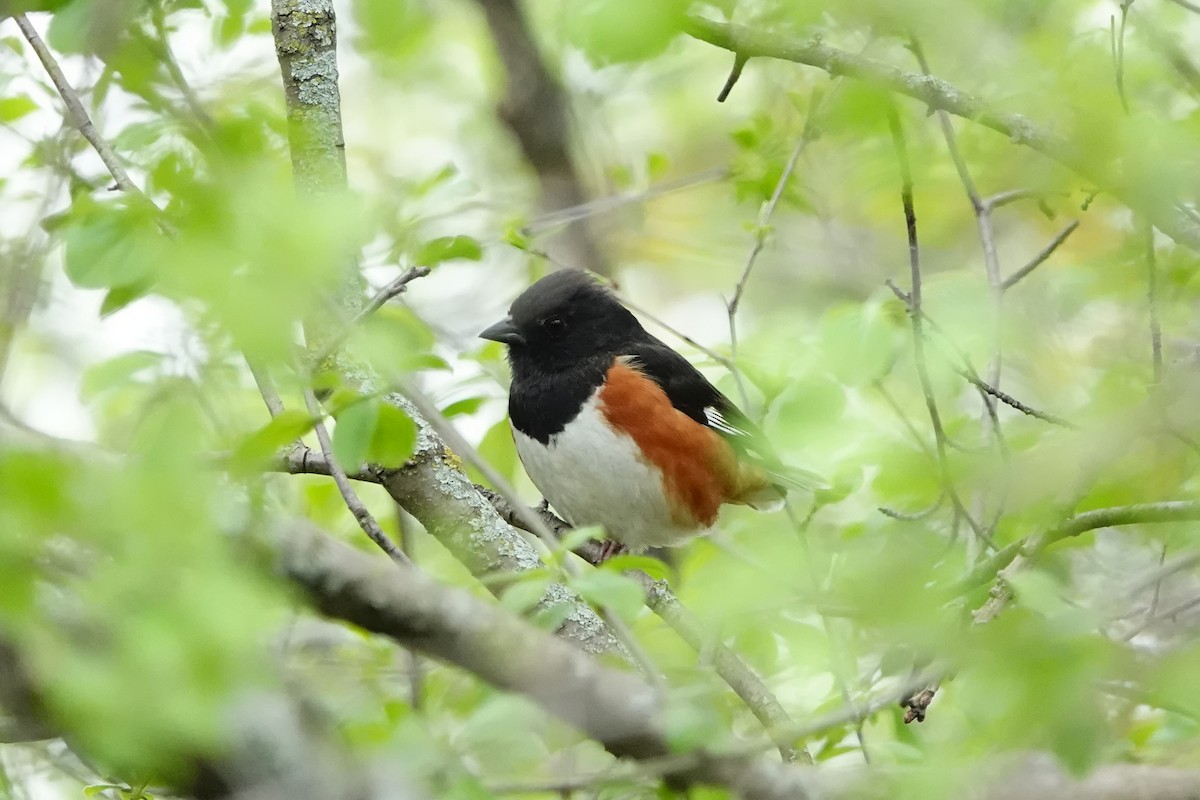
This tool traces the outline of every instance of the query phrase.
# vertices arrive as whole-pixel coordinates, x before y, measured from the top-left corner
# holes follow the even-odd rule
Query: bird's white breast
[[[546,445],[513,428],[516,448],[528,475],[550,504],[574,526],[603,525],[609,537],[622,543],[636,552],[649,547],[678,544],[701,531],[697,528],[680,526],[671,520],[671,511],[666,501],[661,470],[642,456],[632,437],[612,429],[601,414],[597,393],[587,400],[576,417]]]

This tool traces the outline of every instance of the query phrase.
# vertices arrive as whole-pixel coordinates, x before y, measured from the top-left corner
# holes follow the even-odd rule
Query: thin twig
[[[329,472],[341,494],[346,505],[367,535],[395,562],[410,565],[411,561],[404,553],[384,532],[354,490],[347,475],[334,455],[330,438],[322,418],[322,412],[311,388],[305,386],[303,392],[306,406],[309,412],[317,421],[313,428],[329,468]]]
[[[718,641],[707,645],[711,651],[711,663],[716,672],[754,714],[772,736],[784,762],[813,763],[811,755],[803,745],[797,746],[800,738],[773,733],[794,725],[793,721],[762,679],[735,651]],[[706,647],[706,637],[700,624],[682,604],[664,581],[655,581],[639,572],[646,592],[647,605],[674,630],[691,647],[698,652]]]
[[[748,60],[747,56],[734,52],[734,61],[729,74],[724,84],[717,97],[717,102],[724,102],[728,97],[732,89],[740,77],[744,67]]]
[[[1151,602],[1147,614],[1147,618],[1154,618],[1160,601],[1162,585],[1161,577],[1155,584]],[[1161,572],[1166,556],[1168,547],[1165,541],[1161,547],[1158,568]]]
[[[1151,614],[1141,623],[1118,638],[1118,641],[1125,642],[1130,641],[1147,630],[1166,620],[1172,620],[1180,614],[1200,605],[1200,597],[1193,597],[1157,615]]]
[[[620,295],[621,303],[640,316],[653,323],[704,355],[710,358],[731,372],[735,371],[733,362],[727,357],[701,344],[693,338],[675,328],[631,301],[625,295]]]
[[[982,380],[972,371],[960,369],[956,371],[980,391],[1027,415],[1058,426],[1073,430],[1078,429],[1076,425],[1067,420],[1049,413],[1041,411],[1031,407],[999,389],[990,385]]]
[[[947,439],[935,398],[925,352],[924,314],[922,308],[922,287],[917,226],[914,204],[912,178],[907,149],[898,113],[894,105],[888,104],[887,115],[901,175],[901,196],[906,225],[909,255],[911,290],[906,295],[910,321],[914,339],[914,361],[935,439],[937,463],[943,489],[952,502],[955,509],[981,539],[988,542],[984,531],[965,508],[954,487],[946,453]]]
[[[144,196],[140,188],[134,184],[111,146],[98,132],[75,90],[66,78],[54,57],[24,13],[12,17],[45,69],[66,105],[70,116],[75,125],[97,153],[114,179],[118,188],[131,195]]]
[[[990,292],[992,317],[990,321],[990,356],[987,369],[987,381],[991,386],[999,387],[1003,355],[1000,323],[1004,293],[991,213],[993,207],[982,200],[959,147],[950,115],[942,108],[936,112],[946,146],[976,218],[976,225],[984,258],[985,272]],[[1009,456],[993,397],[985,392],[981,392],[983,408],[981,425],[992,433],[992,439],[1006,463]],[[918,38],[914,34],[910,38],[910,47],[923,74],[930,76],[930,68]],[[1006,482],[1000,487],[995,514],[997,519],[1002,515],[1008,488]],[[987,503],[986,493],[978,492],[973,503],[977,513],[982,516]],[[918,718],[923,719],[923,709]]]
[[[1080,225],[1079,220],[1074,220],[1062,229],[1055,237],[1026,264],[1003,281],[1002,288],[1006,291],[1030,274],[1050,257]]]
[[[998,193],[982,200],[982,205],[990,211],[1000,207],[1014,203],[1024,199],[1039,198],[1043,196],[1045,192],[1029,189],[1016,189]]]
[[[927,518],[940,509],[944,502],[945,498],[944,492],[937,498],[933,504],[922,510],[915,512],[904,512],[887,507],[879,506],[878,511],[888,517],[900,521],[918,521]]]
[[[1060,417],[1033,408],[985,382],[978,374],[971,363],[969,356],[951,339],[946,331],[931,317],[927,313],[923,313],[924,320],[928,325],[930,330],[937,334],[940,340],[948,346],[963,366],[955,370],[978,389],[985,392],[1013,408],[1029,415],[1066,428],[1075,429],[1079,426]],[[901,291],[889,278],[885,283],[907,304],[909,296]],[[947,442],[952,444],[948,438]]]
[[[1154,570],[1138,579],[1122,596],[1124,600],[1133,600],[1145,590],[1158,585],[1166,578],[1177,573],[1190,569],[1200,563],[1200,549],[1174,559],[1168,563],[1162,564]]]
[[[325,342],[321,351],[310,360],[312,364],[319,365],[335,353],[340,346],[357,328],[365,320],[390,300],[406,291],[408,284],[417,279],[428,275],[432,270],[426,266],[416,266],[407,270],[376,293],[366,305],[338,332]]]
[[[1134,0],[1124,0],[1120,4],[1120,24],[1118,33],[1115,17],[1110,15],[1110,40],[1114,65],[1116,87],[1119,99],[1125,114],[1129,116],[1130,110],[1124,84],[1124,48],[1129,8]]]
[[[756,224],[754,240],[733,293],[726,306],[730,338],[730,360],[736,366],[738,350],[738,341],[736,317],[746,286],[759,254],[764,247],[770,227],[770,221],[783,195],[789,180],[804,150],[816,133],[816,117],[821,107],[822,97],[819,91],[814,90],[809,105],[809,110],[803,130],[767,203],[762,207]],[[739,370],[735,366],[733,373],[741,401],[745,406],[749,406],[749,398]]]
[[[908,416],[895,398],[887,389],[882,380],[878,379],[872,384],[912,438],[915,444],[932,460],[936,460],[936,455],[929,447],[925,439],[920,433],[913,422]],[[904,300],[907,304],[907,294]],[[888,283],[894,286],[889,279]]]
[[[840,636],[826,615],[818,612],[818,617],[829,644],[830,672],[847,708],[853,711],[857,711],[844,671],[845,648]],[[819,506],[814,506],[805,518],[800,518],[790,502],[785,499],[784,509],[789,517],[789,521],[795,531],[802,550],[802,557],[806,564],[811,591],[815,597],[822,589],[822,581],[817,571],[810,540],[808,534],[809,524]],[[856,720],[855,728],[856,738],[865,763],[871,763],[871,758],[863,731],[862,716]]]
[[[282,413],[285,409],[268,371],[254,360],[247,356],[246,360],[249,369],[261,396],[271,416],[275,417]]]
[[[1164,369],[1162,349],[1162,338],[1158,307],[1158,274],[1154,238],[1156,229],[1151,225],[1146,225],[1146,255],[1148,282],[1147,294],[1149,313],[1149,322],[1152,352],[1153,381],[1156,386],[1162,383]]]
[[[424,707],[425,664],[422,656],[415,649],[405,648],[406,667],[409,683],[410,707],[415,711],[421,711]],[[414,543],[415,532],[413,518],[397,503],[395,509],[395,518],[400,537],[400,547],[411,563],[415,564]]]
[[[689,175],[663,181],[652,185],[643,190],[633,190],[595,199],[569,207],[545,213],[534,218],[520,229],[521,235],[534,236],[545,231],[634,203],[640,203],[653,198],[695,186],[726,178],[730,171],[722,166],[708,169]]]
[[[164,3],[151,3],[151,18],[161,50],[161,57],[172,81],[180,92],[186,105],[198,124],[207,132],[215,128],[215,122],[207,111],[184,75],[171,46],[165,18]]]
[[[1179,6],[1195,13],[1200,14],[1200,5],[1195,4],[1186,0],[1169,0]]]

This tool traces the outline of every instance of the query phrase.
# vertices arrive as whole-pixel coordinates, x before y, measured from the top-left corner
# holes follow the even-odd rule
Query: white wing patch
[[[725,419],[725,418],[718,409],[712,406],[706,406],[704,410],[705,417],[709,426],[717,430],[730,435],[748,437],[750,434],[746,431],[735,426]]]

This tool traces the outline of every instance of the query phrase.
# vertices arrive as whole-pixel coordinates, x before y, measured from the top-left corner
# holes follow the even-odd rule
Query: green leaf
[[[481,397],[473,397],[453,402],[444,408],[442,411],[443,416],[450,418],[461,415],[467,415],[474,414],[483,404],[489,398]]]
[[[164,238],[151,216],[158,212],[141,202],[109,201],[98,203],[85,194],[77,197],[60,231],[65,245],[64,270],[72,282],[80,288],[106,288],[149,282],[154,271],[163,260]]]
[[[593,63],[605,64],[645,60],[661,53],[683,28],[688,3],[684,0],[655,0],[649,3],[642,0],[578,0],[568,6],[567,30],[570,40],[584,52]]]
[[[505,590],[501,596],[500,601],[503,607],[517,614],[523,614],[533,608],[543,597],[547,588],[552,581],[548,578],[541,577],[528,580],[522,580],[514,583]]]
[[[15,96],[0,98],[0,122],[11,123],[38,109],[37,105],[28,95],[20,94]]]
[[[610,571],[592,569],[572,578],[570,586],[584,598],[595,605],[608,607],[624,619],[632,619],[637,616],[644,604],[644,594],[640,585],[631,579]]]
[[[164,355],[160,353],[142,350],[123,354],[114,358],[91,367],[84,373],[81,383],[80,398],[87,403],[100,393],[132,380],[137,373],[158,366]]]
[[[367,453],[379,421],[381,407],[377,400],[373,399],[350,405],[336,416],[337,423],[333,435],[333,454],[345,471],[354,471],[365,462]]]
[[[669,566],[659,559],[643,555],[621,554],[609,558],[597,566],[598,569],[621,573],[632,570],[636,570],[644,573],[654,580],[663,580],[668,578],[670,573]]]
[[[500,420],[485,433],[477,448],[481,456],[496,470],[505,477],[511,479],[517,471],[518,458],[509,421],[505,418]],[[479,481],[484,478],[473,467],[467,469],[473,480]]]
[[[502,239],[505,243],[519,250],[526,251],[530,248],[531,242],[529,238],[523,231],[523,225],[519,225],[514,223],[505,229]]]
[[[440,237],[424,243],[414,256],[414,260],[417,264],[431,267],[442,262],[455,259],[463,259],[477,261],[482,258],[482,247],[476,239],[463,235],[447,237]]]
[[[297,410],[288,410],[282,412],[265,425],[244,438],[235,450],[231,458],[231,468],[237,471],[259,469],[264,463],[269,462],[279,449],[295,441],[312,429],[316,421],[305,412]]]
[[[115,286],[107,291],[101,305],[100,312],[101,319],[107,317],[146,295],[149,291],[151,284],[145,280],[137,283]]]
[[[390,404],[383,403],[378,405],[378,418],[366,452],[366,461],[386,466],[401,466],[412,454],[416,445],[417,427],[414,421],[400,409]]]
[[[586,526],[572,529],[562,536],[560,540],[560,549],[567,551],[573,551],[584,543],[591,540],[602,540],[605,536],[602,528],[598,526]]]
[[[103,793],[111,789],[123,790],[125,787],[117,784],[103,783],[86,785],[82,790],[83,796],[89,798]]]
[[[52,17],[46,33],[46,41],[57,52],[63,54],[80,54],[90,52],[90,32],[92,27],[93,15],[90,0],[72,0],[59,8]]]

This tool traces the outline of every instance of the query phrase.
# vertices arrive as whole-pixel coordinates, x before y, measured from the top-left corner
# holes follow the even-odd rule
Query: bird
[[[512,302],[507,317],[482,331],[479,337],[505,344],[512,373],[507,409],[516,449],[525,471],[546,500],[572,527],[602,525],[607,538],[600,557],[682,544],[714,527],[722,504],[747,505],[763,511],[779,510],[790,487],[817,491],[827,484],[812,472],[785,466],[771,451],[761,430],[683,356],[648,332],[608,288],[581,269],[562,268],[533,283]]]

